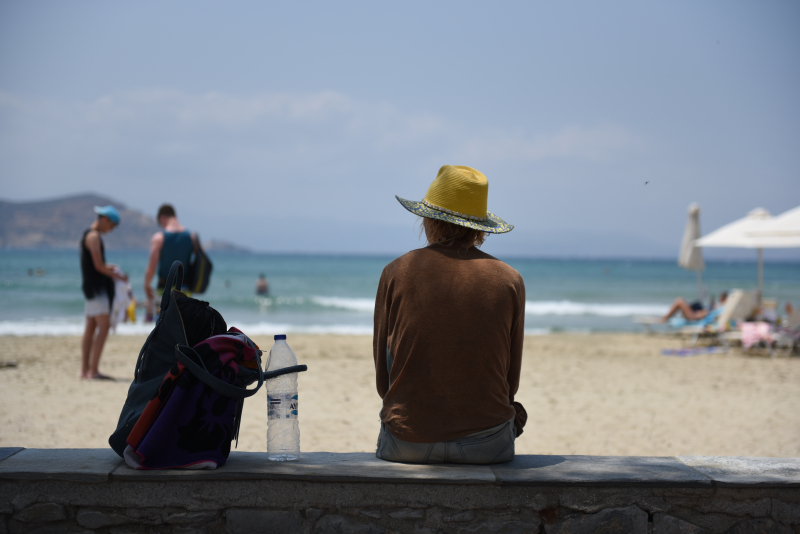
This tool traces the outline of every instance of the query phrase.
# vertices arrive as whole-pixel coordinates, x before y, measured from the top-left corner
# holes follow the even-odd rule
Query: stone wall
[[[691,457],[665,458],[566,456],[518,456],[513,462],[491,466],[424,466],[386,463],[367,453],[308,453],[292,464],[267,462],[265,454],[234,452],[225,467],[210,471],[137,471],[127,468],[112,451],[101,449],[0,449],[0,534],[23,532],[107,532],[111,533],[166,532],[249,533],[258,532],[353,533],[591,533],[595,532],[666,533],[695,533],[708,532],[800,534],[800,459]]]

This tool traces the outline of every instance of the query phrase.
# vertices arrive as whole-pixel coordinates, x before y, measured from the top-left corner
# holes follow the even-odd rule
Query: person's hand
[[[144,286],[146,296],[148,300],[154,300],[155,294],[154,290],[148,285]]]
[[[128,276],[120,269],[118,265],[114,264],[106,264],[106,267],[112,271],[110,276],[114,279],[116,279],[124,281],[128,281]]]

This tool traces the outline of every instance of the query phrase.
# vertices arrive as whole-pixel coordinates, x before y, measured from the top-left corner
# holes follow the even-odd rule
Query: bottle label
[[[274,394],[268,394],[268,419],[298,419],[298,394],[294,393],[283,393],[279,392]]]

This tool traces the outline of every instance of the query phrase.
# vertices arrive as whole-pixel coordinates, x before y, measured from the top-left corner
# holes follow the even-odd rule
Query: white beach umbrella
[[[762,208],[756,208],[748,213],[747,216],[730,223],[699,239],[695,242],[696,246],[705,247],[757,248],[763,248],[759,243],[758,239],[750,235],[752,232],[762,230],[764,223],[772,219],[771,214],[766,210]]]
[[[698,204],[694,203],[688,207],[688,219],[683,238],[679,254],[678,265],[687,270],[695,271],[697,276],[698,290],[701,299],[703,298],[702,281],[701,274],[705,267],[704,261],[701,248],[695,245],[695,241],[700,238],[700,208]]]
[[[796,213],[800,207],[785,213],[780,216],[786,216],[782,225],[775,226],[774,221],[779,218],[772,218],[769,212],[762,208],[756,208],[743,218],[728,224],[694,242],[697,246],[706,247],[718,247],[749,248],[758,250],[758,294],[760,300],[763,289],[763,248],[791,248],[800,247],[800,235],[788,235],[799,217],[800,212]]]
[[[748,232],[748,236],[759,240],[760,243],[765,244],[765,248],[793,248],[800,247],[800,205],[779,215],[763,223],[759,229]]]

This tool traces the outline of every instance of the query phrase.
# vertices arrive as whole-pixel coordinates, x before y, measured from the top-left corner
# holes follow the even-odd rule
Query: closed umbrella
[[[704,298],[704,293],[702,287],[702,272],[705,266],[701,248],[695,245],[695,241],[700,238],[700,208],[698,204],[694,203],[688,207],[688,221],[684,233],[678,260],[678,265],[687,270],[695,271],[697,276],[698,290],[700,298]]]

